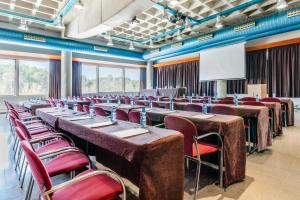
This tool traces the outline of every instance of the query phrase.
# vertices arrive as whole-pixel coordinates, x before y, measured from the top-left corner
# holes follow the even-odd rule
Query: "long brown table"
[[[147,126],[148,133],[127,138],[121,138],[111,135],[112,132],[140,127],[133,123],[121,121],[114,125],[98,128],[88,128],[83,125],[96,123],[109,120],[105,117],[98,117],[75,121],[70,121],[70,117],[57,117],[53,115],[53,109],[39,109],[36,114],[43,119],[46,123],[53,124],[58,128],[86,141],[97,147],[95,151],[97,160],[108,167],[114,170],[122,176],[128,179],[140,188],[139,195],[139,199],[146,200],[174,200],[183,200],[184,165],[183,144],[183,135],[176,131]]]
[[[37,114],[36,113],[36,110],[39,108],[47,108],[52,106],[46,103],[47,102],[41,103],[35,103],[27,101],[25,102],[24,103],[23,101],[22,106],[25,108],[30,110],[33,115]]]
[[[271,135],[269,132],[269,118],[268,109],[267,107],[257,106],[251,106],[241,105],[237,106],[225,104],[221,104],[219,105],[231,107],[235,109],[237,115],[243,117],[252,117],[257,119],[256,134],[257,132],[257,150],[260,151],[267,149],[267,147],[272,145],[272,140]],[[184,107],[190,103],[187,102],[176,102],[176,107],[180,110],[184,110]],[[154,101],[157,102],[164,109],[165,105],[169,103],[168,101],[158,101],[160,102]],[[210,108],[220,104],[210,104],[209,103],[208,108]],[[143,100],[138,100],[141,102],[147,103],[149,101]],[[202,103],[194,103],[192,104],[202,105]],[[279,128],[275,130],[281,130],[283,129]]]
[[[127,104],[123,104],[119,105],[116,103],[100,103],[98,104],[98,103],[93,105],[96,107],[100,107],[107,111],[111,111],[111,108],[114,106],[119,109],[124,110],[122,111],[128,112],[133,109],[135,109],[144,107],[146,106],[136,105],[132,106]]]
[[[176,115],[187,118],[194,122],[197,127],[198,133],[199,135],[204,134],[210,132],[217,132],[223,135],[224,141],[224,165],[225,169],[224,178],[224,185],[225,187],[231,184],[244,180],[245,176],[246,154],[246,149],[245,132],[244,123],[242,118],[238,116],[218,115],[214,115],[211,117],[205,119],[201,118],[196,118],[195,116],[201,113],[183,111],[179,110],[172,112],[166,109],[158,108],[151,108],[153,109],[145,108],[150,117],[154,121],[163,121],[164,117],[168,115]],[[98,106],[108,111],[111,109],[106,105],[102,104],[98,104]]]

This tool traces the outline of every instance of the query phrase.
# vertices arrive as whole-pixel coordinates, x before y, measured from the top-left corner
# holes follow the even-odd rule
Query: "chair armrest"
[[[158,124],[153,127],[164,127],[166,125],[163,123],[159,124]]]
[[[197,140],[201,139],[214,135],[218,136],[218,137],[222,143],[222,138],[219,133],[213,132],[209,132],[211,133],[207,133],[199,136],[195,136],[196,141]]]
[[[62,148],[51,151],[50,151],[43,153],[37,155],[42,159],[45,159],[46,157],[56,155],[54,154],[60,153],[58,154],[74,151],[82,151],[79,148],[75,147],[64,147]]]
[[[32,120],[36,119],[40,119],[40,118],[36,116],[34,116],[30,117],[22,118],[22,121]]]
[[[31,124],[37,123],[40,122],[44,122],[42,120],[36,119],[38,120],[33,120],[33,122],[31,121],[22,121],[22,123],[26,125]]]
[[[30,130],[37,130],[46,128],[46,129],[50,130],[50,128],[48,126],[44,125],[38,125],[40,126],[31,127],[27,127],[29,131]]]
[[[75,178],[66,182],[62,183],[52,187],[52,188],[44,193],[47,199],[50,199],[51,194],[63,188],[64,187],[69,186],[89,178],[95,176],[102,174],[105,174],[118,181],[122,186],[123,192],[122,196],[122,200],[125,200],[126,198],[126,194],[125,185],[123,181],[115,172],[108,170],[101,170],[99,169],[83,175]]]
[[[38,143],[42,141],[50,140],[55,139],[64,138],[64,135],[60,133],[52,133],[54,134],[44,136],[36,137],[35,137],[29,141],[30,143],[35,144],[33,143]]]

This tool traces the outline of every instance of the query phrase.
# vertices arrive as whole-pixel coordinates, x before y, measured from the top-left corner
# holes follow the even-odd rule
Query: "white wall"
[[[181,60],[189,58],[199,57],[199,52],[193,52],[195,53],[191,53],[178,56],[168,58],[159,60],[158,59],[157,63],[161,63],[165,62],[174,61]]]

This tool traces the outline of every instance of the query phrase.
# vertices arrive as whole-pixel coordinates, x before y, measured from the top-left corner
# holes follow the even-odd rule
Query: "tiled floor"
[[[292,127],[284,128],[284,135],[275,139],[273,142],[273,146],[269,150],[262,153],[255,153],[247,157],[246,181],[231,186],[224,191],[213,184],[205,186],[198,192],[198,199],[205,200],[289,200],[296,200],[300,199],[300,113],[295,113],[296,117],[296,126]],[[3,114],[0,117],[0,200],[18,200],[24,199],[24,192],[19,187],[19,183],[12,164],[10,153],[8,146],[9,132],[9,128]],[[31,199],[38,199],[36,189]],[[185,191],[185,199],[190,199],[190,193]],[[62,178],[65,179],[67,177],[56,177],[55,182],[59,182]],[[129,198],[133,200],[137,198]]]

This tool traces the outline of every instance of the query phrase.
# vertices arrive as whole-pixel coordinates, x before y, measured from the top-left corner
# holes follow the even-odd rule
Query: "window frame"
[[[83,69],[83,64],[86,65],[91,66],[95,66],[96,68],[96,90],[95,92],[85,93],[83,91],[83,83],[82,85],[83,81],[82,83],[83,77],[83,73],[81,73],[81,88],[82,94],[87,95],[98,93],[99,89],[99,74],[98,76],[99,72],[99,68],[97,64],[87,63],[82,63],[81,70]]]

